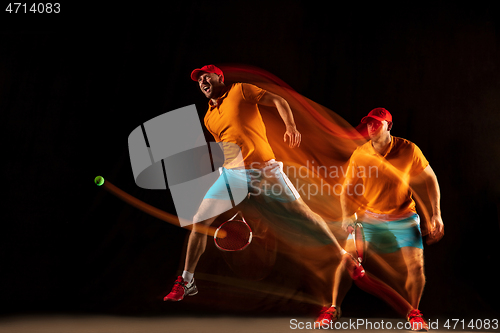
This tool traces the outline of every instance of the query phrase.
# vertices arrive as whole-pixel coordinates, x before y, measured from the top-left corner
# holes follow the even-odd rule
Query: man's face
[[[220,76],[214,73],[202,73],[198,78],[199,86],[202,92],[206,97],[210,99],[212,98],[216,98],[220,97],[220,93],[222,90],[223,84]]]
[[[381,121],[371,118],[367,121],[367,128],[369,136],[372,140],[377,138],[382,134],[386,132],[388,132],[388,122],[384,120],[385,121]]]

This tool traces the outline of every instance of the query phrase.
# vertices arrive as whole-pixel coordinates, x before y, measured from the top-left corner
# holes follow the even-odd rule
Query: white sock
[[[191,273],[187,271],[183,271],[182,276],[183,279],[188,283],[190,283],[192,281],[194,274],[195,273]]]

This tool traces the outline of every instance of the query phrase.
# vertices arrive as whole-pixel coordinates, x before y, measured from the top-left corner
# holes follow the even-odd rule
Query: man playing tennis
[[[362,221],[367,247],[385,260],[394,258],[395,254],[402,255],[405,264],[398,268],[406,272],[398,272],[403,276],[407,274],[406,283],[404,288],[406,295],[403,295],[414,309],[407,316],[413,328],[426,330],[427,326],[418,308],[425,284],[423,246],[419,220],[409,184],[410,181],[425,181],[432,208],[431,224],[434,228],[429,236],[438,241],[444,234],[444,225],[441,217],[440,202],[440,193],[437,177],[419,148],[409,140],[391,136],[392,116],[385,108],[375,108],[361,122],[366,123],[370,141],[356,149],[350,159],[340,203],[343,211],[343,227],[345,231],[353,222],[353,214],[358,211],[358,221]],[[333,304],[329,311],[329,320],[337,320],[339,313],[336,306],[339,281],[335,281]],[[353,193],[352,188],[361,183],[363,187],[363,194],[357,198],[347,195]]]
[[[310,209],[300,196],[284,172],[282,163],[275,161],[275,157],[266,135],[266,129],[259,110],[259,105],[276,107],[285,125],[284,142],[288,142],[290,148],[299,147],[301,140],[301,135],[296,127],[290,106],[284,98],[250,84],[244,83],[224,84],[224,73],[215,65],[207,65],[190,73],[192,80],[197,81],[202,92],[209,100],[208,110],[204,118],[205,125],[217,142],[221,143],[225,157],[225,161],[222,174],[205,195],[193,219],[193,229],[189,236],[183,274],[177,278],[171,292],[164,297],[164,301],[181,301],[185,296],[194,295],[198,292],[193,277],[198,262],[206,247],[206,235],[198,230],[197,226],[211,224],[221,212],[219,208],[227,194],[226,184],[242,184],[250,190],[265,188],[265,183],[272,183],[273,191],[264,191],[265,200],[277,202],[289,211],[305,219],[319,227],[331,240],[341,253],[345,253],[324,220]],[[233,156],[241,151],[241,160]],[[280,187],[282,191],[276,191],[276,186]]]

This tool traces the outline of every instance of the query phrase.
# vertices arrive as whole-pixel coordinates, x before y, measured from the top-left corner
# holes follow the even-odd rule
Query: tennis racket
[[[351,257],[354,262],[348,270],[353,280],[356,280],[361,277],[365,276],[365,270],[361,264],[363,260],[364,256],[365,248],[365,243],[363,227],[361,223],[357,221],[357,215],[355,212],[354,216],[354,220],[353,224],[349,225],[348,231],[353,237],[354,244],[356,249],[357,261],[351,255]]]
[[[251,243],[252,239],[252,231],[250,227],[244,218],[241,212],[238,212],[230,219],[220,225],[217,229],[214,234],[214,240],[215,244],[220,250],[227,251],[240,251],[244,249]],[[241,216],[241,219],[235,219],[238,214]],[[225,237],[217,237],[221,234],[225,234]]]
[[[355,245],[356,252],[357,254],[357,258],[360,264],[363,262],[365,250],[365,243],[364,232],[362,223],[358,222],[357,219],[357,215],[355,212],[354,216],[355,220],[351,233],[352,234]]]

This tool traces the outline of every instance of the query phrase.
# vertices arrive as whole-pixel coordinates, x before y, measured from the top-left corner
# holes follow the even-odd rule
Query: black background
[[[3,192],[0,252],[0,283],[1,307],[4,314],[28,312],[90,312],[140,315],[198,313],[208,310],[193,300],[172,305],[160,301],[178,272],[186,231],[161,222],[119,201],[93,184],[94,177],[99,174],[141,200],[173,212],[169,192],[146,191],[135,186],[128,156],[127,137],[134,128],[159,114],[194,103],[204,112],[206,101],[188,76],[192,69],[209,63],[254,65],[275,74],[304,96],[336,112],[354,126],[373,107],[385,107],[395,116],[392,134],[414,141],[425,153],[440,181],[446,236],[440,243],[425,248],[427,283],[421,306],[426,313],[482,317],[498,313],[499,286],[497,277],[500,199],[500,141],[498,133],[500,126],[500,37],[498,11],[493,2],[454,3],[371,5],[344,5],[295,1],[260,2],[181,2],[171,2],[165,9],[148,3],[104,7],[95,3],[63,4],[61,14],[6,13],[7,3],[2,3],[0,43],[0,108],[2,116]],[[353,289],[345,304],[345,311],[357,316],[360,312],[392,314],[380,301]],[[278,302],[266,304],[267,314],[302,312],[299,304]],[[208,269],[225,265],[221,258],[205,258]],[[211,310],[233,313],[228,306]]]

